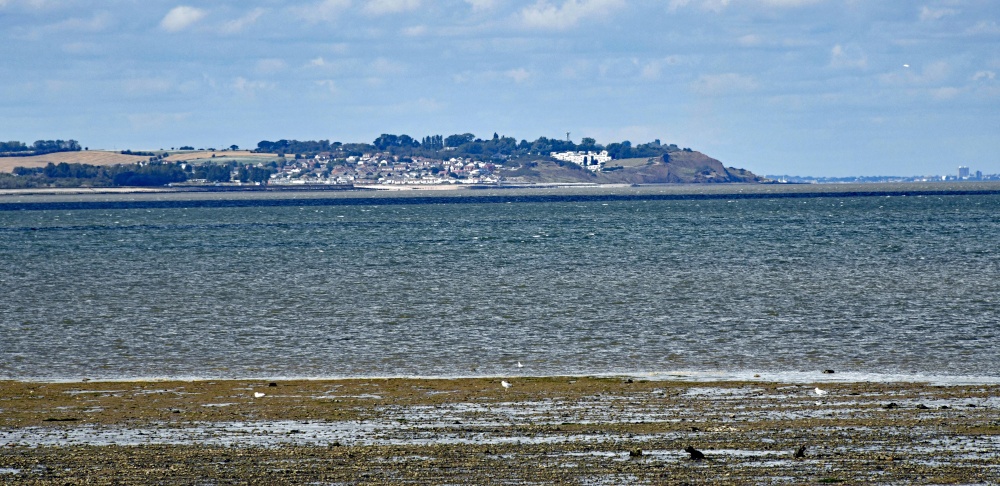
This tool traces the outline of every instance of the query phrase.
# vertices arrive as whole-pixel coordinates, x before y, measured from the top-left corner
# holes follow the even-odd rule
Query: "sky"
[[[0,0],[0,139],[30,143],[40,139],[75,139],[91,149],[146,150],[175,147],[255,147],[260,140],[290,139],[371,142],[381,134],[444,135],[470,132],[484,139],[497,133],[521,139],[594,137],[599,143],[660,141],[699,150],[729,165],[773,175],[851,176],[957,174],[958,165],[1000,174],[1000,1],[994,0],[314,0],[295,2],[272,0]]]

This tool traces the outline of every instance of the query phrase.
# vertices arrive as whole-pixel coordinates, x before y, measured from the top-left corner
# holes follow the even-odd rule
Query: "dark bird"
[[[805,457],[805,453],[806,447],[807,446],[803,445],[798,448],[794,454],[794,458],[803,458]]]
[[[689,446],[684,450],[690,454],[690,459],[694,461],[698,461],[702,460],[706,457],[702,452],[697,450],[691,446]]]

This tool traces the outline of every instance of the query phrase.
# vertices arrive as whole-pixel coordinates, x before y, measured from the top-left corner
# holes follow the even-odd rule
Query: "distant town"
[[[219,149],[184,146],[148,151],[93,151],[74,140],[38,141],[31,146],[20,142],[0,143],[0,188],[120,187],[263,186],[271,188],[294,186],[421,186],[573,183],[602,184],[681,183],[758,183],[764,181],[748,170],[723,166],[721,162],[696,151],[658,140],[633,146],[630,140],[603,145],[585,136],[578,144],[570,139],[538,138],[533,142],[497,135],[482,140],[467,132],[448,136],[434,135],[416,139],[407,135],[383,134],[371,143],[284,140],[259,142],[255,149],[247,150],[234,145]]]
[[[284,140],[258,142],[257,147],[249,150],[233,145],[219,149],[184,146],[146,151],[121,150],[117,151],[91,150],[74,140],[40,140],[31,145],[18,142],[0,142],[0,189],[96,187],[217,187],[260,188],[364,187],[529,184],[553,184],[766,183],[811,184],[967,181],[1000,181],[1000,174],[987,174],[962,166],[952,175],[831,177],[780,175],[759,176],[745,169],[724,166],[721,162],[699,152],[657,140],[633,146],[630,140],[603,145],[586,136],[578,144],[569,139],[538,138],[533,142],[497,135],[482,140],[467,132],[448,136],[432,135],[418,140],[407,135],[383,134],[371,143]]]
[[[959,166],[955,174],[941,175],[907,176],[864,176],[842,177],[825,177],[778,175],[764,175],[766,179],[781,183],[803,183],[822,184],[845,183],[882,183],[905,182],[947,182],[970,181],[1000,181],[1000,174],[984,174],[980,171],[972,172],[968,166]]]

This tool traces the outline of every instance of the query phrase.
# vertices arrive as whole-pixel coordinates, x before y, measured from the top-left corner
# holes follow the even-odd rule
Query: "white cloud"
[[[267,74],[275,73],[284,70],[287,66],[286,62],[282,59],[270,58],[268,59],[262,59],[257,61],[255,69],[258,73]]]
[[[269,82],[249,80],[243,77],[237,77],[231,85],[231,88],[238,93],[249,97],[253,97],[259,92],[274,89],[277,84]]]
[[[368,0],[362,9],[366,14],[377,15],[390,14],[416,10],[420,5],[420,0]]]
[[[41,9],[49,7],[56,3],[52,0],[0,0],[0,8],[8,6],[15,6],[19,4],[32,9]]]
[[[38,39],[60,33],[81,33],[79,32],[93,33],[105,31],[109,29],[113,23],[113,19],[111,15],[105,12],[99,12],[88,18],[71,18],[52,24],[47,25],[32,29],[28,33],[26,38],[33,39]]]
[[[1000,34],[1000,28],[996,21],[984,21],[979,22],[965,31],[967,34],[980,35],[995,35]]]
[[[496,7],[498,3],[498,0],[464,0],[471,6],[474,11],[490,10]]]
[[[921,7],[919,16],[920,20],[925,22],[938,20],[946,16],[953,15],[959,12],[953,9],[944,8],[940,9],[933,9],[926,6]]]
[[[224,23],[221,28],[222,33],[233,34],[241,32],[255,23],[265,12],[263,8],[257,8],[241,17]]]
[[[879,77],[880,82],[885,85],[892,86],[898,86],[939,85],[944,83],[950,77],[952,70],[951,65],[945,61],[937,61],[925,65],[921,67],[904,68],[900,70],[884,74]]]
[[[112,17],[107,13],[98,13],[89,18],[71,18],[50,26],[45,30],[54,31],[98,32],[105,30],[112,24]]]
[[[379,74],[386,75],[402,73],[405,69],[403,64],[380,57],[373,61],[370,66],[372,70]]]
[[[632,64],[640,68],[639,76],[643,79],[648,80],[656,80],[660,78],[664,67],[669,66],[676,66],[685,61],[682,57],[674,55],[663,58],[651,60],[642,64],[637,60],[633,60]]]
[[[188,6],[178,6],[168,12],[161,22],[160,27],[169,32],[177,32],[187,28],[201,20],[207,14],[204,10]]]
[[[973,81],[981,81],[985,80],[990,81],[994,80],[996,77],[996,73],[992,71],[978,71],[972,78]]]
[[[339,90],[334,80],[325,79],[327,80],[322,80],[316,81],[316,85],[322,88],[331,94],[338,94]]]
[[[339,17],[340,13],[351,5],[351,0],[322,0],[322,1],[308,5],[293,8],[293,12],[308,22],[313,23],[336,20]]]
[[[720,12],[725,9],[731,4],[738,5],[749,4],[753,6],[784,8],[790,8],[801,7],[818,3],[826,0],[750,0],[742,2],[734,2],[731,0],[669,0],[668,8],[671,12],[692,5],[703,10],[716,12]]]
[[[418,25],[405,28],[402,30],[402,34],[407,36],[414,37],[418,37],[424,35],[428,32],[428,28],[423,25]]]
[[[660,76],[661,71],[661,67],[660,62],[654,61],[644,65],[641,71],[641,78],[648,80],[657,80]]]
[[[523,25],[534,28],[562,30],[576,26],[582,19],[607,16],[618,10],[626,7],[624,0],[565,0],[561,6],[552,5],[546,0],[540,0],[533,5],[525,8],[520,12],[520,18]]]
[[[593,62],[583,59],[577,59],[568,62],[561,67],[560,74],[563,78],[572,79],[577,79],[585,76],[589,72],[594,70]]]
[[[760,45],[763,43],[763,39],[759,35],[753,34],[748,34],[738,38],[737,41],[738,44],[745,47],[752,47]]]
[[[515,68],[517,69],[512,69],[505,72],[504,75],[512,80],[516,83],[520,84],[528,80],[531,76],[530,72],[523,68]]]
[[[934,99],[939,100],[948,100],[952,99],[956,97],[961,93],[960,89],[953,87],[942,87],[931,90],[931,94]]]
[[[697,93],[704,95],[721,95],[740,92],[749,92],[757,89],[757,81],[751,76],[743,75],[736,73],[725,73],[714,75],[703,75],[691,84],[691,89]]]
[[[838,44],[831,49],[831,57],[829,66],[838,69],[863,69],[867,67],[867,57],[860,47],[853,45],[845,47]]]
[[[357,64],[347,59],[341,58],[328,59],[321,56],[309,60],[303,67],[328,73],[335,72],[344,72],[357,69]]]

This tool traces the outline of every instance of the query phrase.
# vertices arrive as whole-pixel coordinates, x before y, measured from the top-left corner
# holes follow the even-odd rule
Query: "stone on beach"
[[[689,446],[684,449],[684,451],[690,454],[690,460],[699,461],[705,459],[705,455],[700,451],[696,449],[692,446]]]

